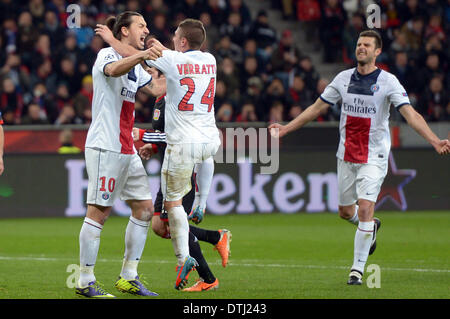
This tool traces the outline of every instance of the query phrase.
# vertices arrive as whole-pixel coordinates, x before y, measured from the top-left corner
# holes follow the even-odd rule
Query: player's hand
[[[132,129],[133,141],[135,142],[140,140],[140,135],[139,133],[140,129],[135,127]]]
[[[146,144],[139,149],[139,154],[141,158],[145,160],[149,160],[154,153],[153,148],[151,143],[147,143],[149,144]]]
[[[286,135],[288,132],[285,126],[278,123],[272,123],[268,128],[270,133],[272,137],[276,138],[280,138]]]
[[[155,38],[152,38],[147,41],[149,47],[155,47],[162,51],[164,50],[168,50],[168,48],[161,44],[162,43]]]
[[[114,38],[114,36],[111,30],[105,25],[101,24],[97,24],[95,30],[96,35],[99,35],[106,43],[111,44]]]
[[[143,59],[146,60],[155,60],[162,56],[162,51],[160,48],[151,46],[153,47],[148,48],[147,50],[143,51]]]
[[[447,139],[443,140],[441,140],[435,145],[434,146],[437,153],[441,155],[450,154],[450,141]]]

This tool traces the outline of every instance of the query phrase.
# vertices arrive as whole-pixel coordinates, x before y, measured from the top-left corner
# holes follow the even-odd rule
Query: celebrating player
[[[215,231],[202,229],[189,224],[189,253],[199,264],[196,269],[200,277],[195,286],[183,289],[188,292],[197,291],[204,291],[218,288],[219,282],[210,269],[203,255],[198,241],[206,241],[212,244],[219,253],[222,259],[223,268],[227,266],[230,250],[231,232],[225,229]],[[157,98],[154,107],[152,122],[152,130],[133,129],[133,136],[136,140],[141,140],[148,144],[140,149],[139,153],[144,159],[148,159],[155,151],[155,145],[161,158],[163,159],[166,146],[165,139],[164,126],[165,98],[162,96]],[[151,224],[154,232],[163,238],[170,238],[170,230],[168,226],[167,212],[162,209],[163,203],[163,196],[160,188],[155,201],[155,211]],[[187,212],[191,211],[195,206],[193,205],[194,197],[198,198],[198,188],[195,181],[196,176],[194,173],[193,184],[195,185],[188,194],[183,197],[182,205]],[[159,71],[151,67],[150,72],[153,78],[159,78]]]
[[[450,140],[440,140],[431,130],[421,115],[414,110],[403,87],[394,75],[376,67],[375,62],[377,57],[382,51],[381,37],[375,30],[360,32],[355,51],[357,67],[339,73],[315,102],[301,114],[286,125],[275,123],[269,126],[272,135],[280,137],[300,128],[317,117],[323,110],[341,100],[340,139],[337,155],[337,171],[339,194],[339,216],[358,226],[356,232],[354,242],[354,259],[347,284],[352,285],[361,285],[365,265],[369,254],[373,253],[376,246],[376,233],[381,223],[377,218],[374,222],[374,207],[383,181],[387,172],[390,147],[389,108],[391,104],[400,112],[410,126],[432,145],[438,154],[450,154]]]
[[[215,123],[214,110],[214,103],[216,76],[216,61],[213,55],[199,50],[206,38],[206,31],[201,21],[193,19],[186,19],[181,22],[175,32],[173,39],[175,51],[164,49],[161,56],[154,61],[146,60],[147,64],[156,68],[165,74],[166,82],[166,94],[165,127],[167,144],[161,174],[161,187],[164,199],[164,209],[168,212],[168,216],[171,238],[178,264],[178,273],[174,288],[181,289],[186,284],[189,273],[194,269],[197,263],[189,254],[188,240],[189,236],[189,225],[185,210],[182,205],[182,198],[191,190],[191,176],[195,165],[202,163],[198,173],[199,178],[205,175],[204,188],[209,190],[214,165],[213,158],[220,145],[219,133]],[[152,38],[154,49],[161,46],[158,41]],[[204,212],[200,210],[199,220]]]
[[[76,290],[77,295],[98,298],[110,298],[115,297],[107,292],[97,283],[94,273],[94,269],[99,248],[101,231],[116,198],[126,201],[132,211],[125,234],[125,250],[121,272],[115,286],[119,291],[146,296],[156,296],[141,283],[137,273],[137,267],[143,251],[153,210],[147,174],[133,144],[132,130],[134,122],[134,106],[136,93],[140,88],[153,95],[161,94],[151,77],[139,64],[146,59],[155,58],[148,49],[123,59],[111,46],[100,50],[92,70],[94,87],[92,107],[92,121],[87,135],[85,152],[86,166],[89,179],[87,194],[87,213],[79,235],[80,249],[80,276]],[[107,24],[117,39],[140,50],[144,48],[144,39],[149,32],[143,18],[139,13],[127,11],[108,19]]]

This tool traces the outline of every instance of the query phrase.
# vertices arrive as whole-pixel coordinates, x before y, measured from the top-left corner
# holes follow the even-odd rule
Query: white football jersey
[[[387,162],[391,144],[389,125],[389,112],[391,103],[397,109],[406,104],[410,104],[406,91],[394,75],[381,69],[377,69],[368,75],[360,75],[356,68],[340,72],[325,89],[319,98],[332,105],[341,100],[342,104],[340,122],[340,140],[337,154],[338,158],[349,162],[360,163],[383,164]]]
[[[100,50],[98,54],[92,70],[93,82],[92,121],[87,136],[85,147],[98,148],[125,154],[134,154],[135,151],[132,134],[132,129],[134,124],[135,112],[135,96],[138,89],[151,82],[152,78],[150,74],[144,70],[140,64],[136,65],[129,73],[118,77],[109,77],[104,73],[104,69],[107,64],[120,60],[122,58],[111,46]]]
[[[209,143],[211,142],[220,143],[219,133],[215,122],[214,103],[216,80],[216,60],[212,54],[200,51],[188,51],[184,53],[170,50],[164,50],[162,56],[155,61],[147,60],[147,64],[156,68],[163,72],[166,78],[166,84],[165,129],[168,144],[191,143]]]

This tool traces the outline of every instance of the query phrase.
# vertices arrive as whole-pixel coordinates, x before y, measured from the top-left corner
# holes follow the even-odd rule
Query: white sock
[[[95,281],[96,279],[94,275],[94,268],[96,261],[98,253],[100,242],[100,237],[103,226],[93,220],[86,217],[82,226],[79,237],[80,253],[80,276],[78,282],[78,287],[81,288],[87,287],[89,283]]]
[[[357,228],[354,241],[354,259],[352,269],[357,270],[364,274],[364,268],[368,257],[373,235],[374,227],[374,221],[366,222],[362,222],[360,221]]]
[[[171,239],[175,254],[179,265],[182,265],[185,259],[185,258],[189,256],[189,245],[188,241],[189,237],[189,224],[186,213],[184,210],[183,206],[177,206],[171,208],[168,212],[168,216],[170,231]]]
[[[359,222],[358,211],[359,206],[357,205],[355,205],[355,211],[353,216],[349,219],[347,220],[351,223],[355,225],[358,225]]]
[[[122,268],[120,275],[126,280],[134,280],[138,274],[137,271],[138,264],[143,252],[145,245],[150,222],[140,220],[131,216],[130,217],[129,222],[126,229],[125,238],[125,251]]]
[[[201,163],[196,164],[194,168],[196,185],[195,194],[195,198],[193,208],[200,206],[201,210],[206,208],[206,204],[210,189],[214,172],[214,161],[212,156]]]

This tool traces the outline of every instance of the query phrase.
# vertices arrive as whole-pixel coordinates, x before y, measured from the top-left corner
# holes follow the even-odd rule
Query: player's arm
[[[435,135],[426,122],[422,116],[409,104],[400,107],[399,111],[405,119],[410,126],[420,135],[434,147],[437,153],[442,155],[450,153],[450,141],[447,139],[441,140]]]
[[[269,126],[269,129],[272,135],[276,137],[282,137],[291,132],[301,128],[302,127],[315,119],[319,116],[321,112],[330,106],[330,104],[324,101],[320,98],[319,98],[303,112],[294,119],[287,124],[286,125],[282,125],[278,123],[274,123]],[[275,129],[278,129],[278,135],[275,130]]]
[[[140,52],[142,52],[141,51],[135,48],[130,45],[123,43],[119,40],[115,38],[111,30],[105,25],[101,24],[97,24],[95,29],[95,33],[100,36],[103,40],[116,50],[122,57],[128,57]]]
[[[3,154],[4,144],[4,133],[2,125],[0,125],[0,174],[1,176],[4,170]]]
[[[157,97],[164,95],[166,92],[166,82],[165,78],[157,79],[153,78],[153,79],[150,83],[146,85],[141,88],[144,92],[150,95]]]
[[[149,50],[141,51],[133,55],[105,65],[104,70],[105,75],[114,77],[118,77],[128,73],[133,67],[142,62],[149,59]]]
[[[166,133],[164,132],[156,131],[151,129],[147,130],[142,129],[138,128],[133,128],[132,132],[134,141],[141,141],[145,143],[166,143]]]

